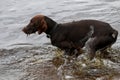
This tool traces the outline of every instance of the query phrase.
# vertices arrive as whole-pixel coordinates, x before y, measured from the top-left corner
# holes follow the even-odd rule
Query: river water
[[[53,71],[50,72],[54,72],[53,65],[45,67],[48,64],[50,64],[49,59],[51,59],[53,51],[53,47],[49,46],[50,41],[46,36],[44,33],[40,35],[36,34],[33,34],[27,37],[21,30],[22,30],[22,28],[28,24],[30,19],[34,16],[38,14],[42,14],[47,16],[59,23],[69,22],[74,21],[86,19],[94,19],[104,21],[110,23],[112,27],[116,29],[120,34],[120,0],[0,0],[0,80],[55,80],[57,79],[56,73],[55,76],[48,72],[44,74],[44,70],[45,68],[45,71],[50,70],[48,69],[53,70]],[[119,34],[116,43],[112,46],[116,47],[120,47],[120,35]],[[118,61],[119,62],[114,64],[117,69],[118,72],[120,72],[120,62]],[[112,80],[119,80],[120,80],[119,74],[116,79],[116,77]],[[42,63],[40,62],[46,61],[47,59],[48,63]],[[50,75],[51,74],[54,78],[49,79]],[[96,79],[97,80],[104,80],[100,78]],[[104,79],[105,80],[110,80],[110,78],[108,79]],[[44,67],[40,66],[44,64]],[[40,73],[40,71],[43,71],[43,73]],[[41,79],[41,77],[44,77],[44,79]],[[46,78],[44,76],[47,75]],[[38,73],[34,73],[37,72],[38,70]],[[52,54],[47,54],[50,53]]]

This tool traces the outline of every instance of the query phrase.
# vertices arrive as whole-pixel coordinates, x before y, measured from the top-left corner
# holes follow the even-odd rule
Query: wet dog
[[[83,20],[77,21],[66,23],[59,24],[50,18],[46,16],[42,15],[36,15],[31,19],[29,24],[25,27],[23,28],[23,32],[27,34],[27,35],[38,32],[38,34],[42,34],[40,33],[45,32],[50,39],[52,44],[53,45],[65,51],[65,54],[70,55],[76,55],[76,58],[79,54],[79,50],[83,48],[84,47],[86,47],[86,52],[90,54],[90,59],[93,59],[95,55],[95,52],[99,50],[104,50],[108,47],[109,47],[114,43],[116,42],[118,34],[118,31],[117,31],[111,27],[108,23],[96,20]]]

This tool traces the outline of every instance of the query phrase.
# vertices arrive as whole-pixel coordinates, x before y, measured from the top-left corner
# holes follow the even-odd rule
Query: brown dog
[[[23,27],[23,32],[27,34],[28,35],[37,32],[40,34],[44,31],[51,40],[52,45],[53,45],[65,51],[66,54],[71,55],[75,54],[76,50],[78,51],[76,55],[77,57],[78,55],[79,49],[86,47],[86,51],[90,54],[90,59],[93,59],[97,50],[104,50],[109,46],[110,46],[115,42],[117,38],[118,32],[114,29],[107,23],[101,21],[95,20],[84,20],[78,21],[67,23],[59,24],[55,22],[55,21],[51,19],[46,16],[42,15],[37,15],[31,19],[29,24],[24,28]]]

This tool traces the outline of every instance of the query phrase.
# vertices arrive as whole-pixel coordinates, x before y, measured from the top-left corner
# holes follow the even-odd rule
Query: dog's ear
[[[47,22],[45,21],[45,17],[41,15],[40,16],[40,25],[38,29],[38,33],[41,34],[41,33],[46,31],[47,29]]]
[[[45,31],[46,31],[47,27],[47,22],[45,21],[45,17],[43,17],[42,21],[41,19],[42,30]]]

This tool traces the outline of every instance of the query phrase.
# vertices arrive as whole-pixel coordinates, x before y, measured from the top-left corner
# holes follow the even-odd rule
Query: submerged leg
[[[79,49],[71,48],[72,49],[67,49],[64,51],[64,55],[72,56],[76,58],[81,54],[84,53],[84,49],[83,51],[80,47]]]
[[[100,57],[103,58],[110,58],[109,54],[110,54],[107,50],[111,48],[111,46],[112,45],[108,46],[105,48],[100,50]]]

